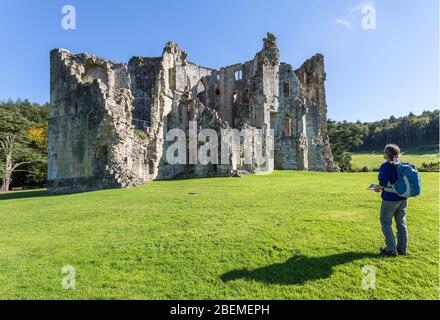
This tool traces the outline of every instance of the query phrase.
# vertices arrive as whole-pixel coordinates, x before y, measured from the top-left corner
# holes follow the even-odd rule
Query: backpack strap
[[[388,181],[388,185],[383,188],[383,191],[390,192],[388,193],[393,193],[397,194],[396,190],[395,189],[394,185],[389,182]],[[397,170],[397,165],[401,162],[397,161],[395,162],[393,161],[386,161],[391,165],[389,166],[393,167],[397,178],[398,180],[399,178]]]
[[[383,190],[384,191],[391,193],[395,193],[397,194],[396,190],[395,190],[393,185],[389,184],[387,185],[389,186],[384,187]]]

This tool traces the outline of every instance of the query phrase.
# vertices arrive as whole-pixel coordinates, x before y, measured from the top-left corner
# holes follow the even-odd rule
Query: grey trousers
[[[386,244],[386,250],[392,252],[396,252],[397,250],[401,253],[406,254],[407,252],[408,234],[406,220],[406,212],[408,205],[408,199],[400,201],[382,201],[381,209],[380,214],[380,219],[383,233],[385,238]],[[397,247],[396,244],[396,240],[393,231],[392,226],[392,222],[394,216],[397,230]]]

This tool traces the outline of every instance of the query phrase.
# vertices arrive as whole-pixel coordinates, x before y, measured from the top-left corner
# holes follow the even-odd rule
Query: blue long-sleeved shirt
[[[393,184],[397,182],[397,174],[396,169],[394,165],[388,161],[387,161],[380,166],[378,180],[379,178],[379,184],[384,187],[386,187],[389,183]],[[395,193],[383,191],[381,195],[382,199],[386,201],[398,201],[405,200],[405,198],[401,197]]]

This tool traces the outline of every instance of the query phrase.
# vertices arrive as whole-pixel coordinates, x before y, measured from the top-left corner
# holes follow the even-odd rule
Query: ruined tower
[[[331,171],[337,170],[332,157],[327,134],[327,108],[325,98],[325,83],[324,59],[322,55],[317,55],[308,60],[297,71],[289,64],[280,62],[280,56],[275,37],[269,33],[264,40],[263,48],[251,61],[217,69],[207,68],[195,65],[187,60],[187,54],[172,41],[167,44],[161,57],[134,57],[126,64],[117,63],[88,54],[75,55],[63,49],[56,49],[51,52],[51,111],[49,123],[49,154],[48,191],[54,193],[68,193],[113,188],[121,188],[141,185],[152,179],[169,179],[187,177],[229,176],[238,171],[270,171],[276,169]],[[274,145],[273,155],[264,166],[258,164],[247,166],[232,158],[228,164],[168,163],[165,153],[173,142],[165,140],[167,132],[175,127],[188,132],[192,129],[199,131],[205,127],[219,132],[225,128],[260,130],[273,139]],[[189,128],[196,121],[198,128]],[[240,158],[240,151],[235,155]]]

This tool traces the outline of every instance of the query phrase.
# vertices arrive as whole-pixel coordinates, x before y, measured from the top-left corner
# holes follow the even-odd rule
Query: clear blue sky
[[[165,1],[139,0],[106,1],[102,0],[0,0],[0,100],[19,97],[38,102],[49,101],[49,51],[53,48],[62,47],[74,52],[88,52],[125,63],[132,55],[159,56],[167,40],[174,40],[189,53],[189,59],[198,64],[211,67],[219,67],[251,59],[262,46],[262,39],[268,30],[277,36],[282,59],[298,68],[304,60],[319,52],[325,54],[327,74],[327,99],[330,119],[367,121],[381,119],[393,115],[397,116],[439,107],[439,6],[437,0],[377,0],[372,2],[376,10],[376,30],[364,30],[361,25],[362,14],[358,6],[367,1],[345,0],[169,0]],[[77,30],[65,30],[61,28],[61,8],[67,4],[75,5],[77,12]]]

